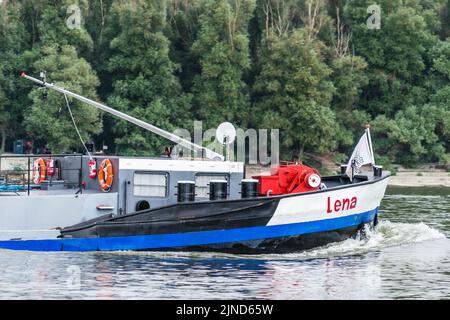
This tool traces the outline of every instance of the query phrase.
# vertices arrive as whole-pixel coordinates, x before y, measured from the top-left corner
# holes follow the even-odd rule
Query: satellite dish
[[[236,137],[236,130],[234,126],[229,122],[224,122],[220,124],[216,130],[216,138],[218,142],[224,145],[233,143]]]

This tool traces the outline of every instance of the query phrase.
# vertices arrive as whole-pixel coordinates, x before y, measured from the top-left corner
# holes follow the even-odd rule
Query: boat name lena
[[[353,209],[356,207],[357,203],[357,197],[347,198],[335,200],[333,206],[331,206],[331,201],[332,201],[330,197],[327,197],[327,213],[332,213],[334,208],[334,212],[344,211],[346,210]]]

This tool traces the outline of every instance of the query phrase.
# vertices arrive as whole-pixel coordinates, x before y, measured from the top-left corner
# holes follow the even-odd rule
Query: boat
[[[17,174],[24,176],[22,182],[4,186],[0,191],[0,249],[39,251],[134,251],[155,250],[212,251],[239,253],[281,253],[305,250],[354,237],[368,225],[377,225],[380,204],[386,189],[390,173],[374,163],[369,127],[365,130],[347,165],[341,165],[341,174],[322,177],[318,171],[300,163],[282,162],[273,167],[270,174],[246,177],[245,163],[226,160],[222,155],[104,105],[47,82],[22,73],[22,77],[50,89],[71,97],[149,130],[197,154],[195,159],[185,159],[171,154],[156,158],[111,156],[87,154],[37,155],[12,155],[9,159],[21,160],[28,166]]]

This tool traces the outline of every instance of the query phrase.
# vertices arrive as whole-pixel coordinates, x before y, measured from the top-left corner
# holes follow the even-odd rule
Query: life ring
[[[113,171],[113,167],[111,161],[108,159],[104,159],[101,164],[99,168],[98,177],[101,189],[105,192],[109,192],[113,182],[113,176],[114,178]]]
[[[46,166],[45,161],[41,158],[34,160],[33,169],[33,182],[36,184],[41,184],[42,181],[45,180],[46,176]]]

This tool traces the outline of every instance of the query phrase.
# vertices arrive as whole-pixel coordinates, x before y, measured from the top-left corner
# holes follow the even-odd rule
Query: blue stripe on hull
[[[279,237],[294,236],[319,232],[337,230],[365,223],[371,222],[378,211],[378,207],[376,209],[358,214],[336,218],[316,221],[278,225],[207,231],[198,232],[136,236],[89,238],[61,239],[35,240],[18,240],[0,241],[0,248],[4,249],[38,251],[105,251],[138,250],[170,248],[205,245],[244,241],[275,238]]]

